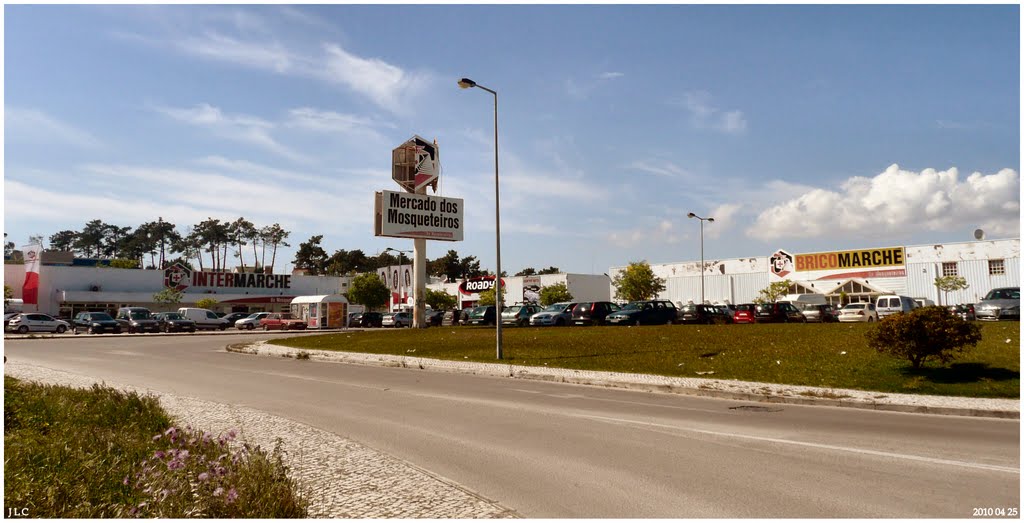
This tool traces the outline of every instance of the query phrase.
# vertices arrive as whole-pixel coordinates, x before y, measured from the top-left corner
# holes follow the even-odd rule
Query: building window
[[[989,260],[989,275],[1005,275],[1005,267],[1003,258],[996,260]]]
[[[942,276],[958,276],[958,268],[956,262],[942,262]]]

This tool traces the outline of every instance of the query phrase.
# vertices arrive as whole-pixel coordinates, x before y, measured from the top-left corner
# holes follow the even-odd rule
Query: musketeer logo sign
[[[164,270],[164,287],[173,289],[177,291],[182,291],[189,286],[191,279],[191,270],[181,264],[177,263]]]
[[[462,241],[464,220],[463,215],[463,199],[388,191],[376,192],[375,205],[375,236],[383,236],[452,241]]]
[[[780,249],[772,255],[769,261],[770,269],[772,273],[781,278],[782,278],[789,274],[793,269],[793,256],[785,251]]]

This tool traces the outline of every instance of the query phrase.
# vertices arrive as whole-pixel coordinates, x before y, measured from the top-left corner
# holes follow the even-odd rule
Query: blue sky
[[[372,194],[398,188],[390,178],[390,150],[415,134],[438,141],[442,168],[440,194],[466,200],[465,242],[428,242],[428,258],[454,249],[494,269],[493,98],[482,89],[459,90],[456,81],[465,76],[498,91],[503,270],[557,266],[568,272],[598,273],[639,259],[655,263],[699,259],[699,224],[687,212],[717,219],[704,227],[706,259],[770,255],[775,249],[802,252],[968,240],[979,226],[992,238],[1020,236],[1020,17],[1017,5],[977,6],[614,6],[409,6],[41,6],[7,5],[4,9],[4,231],[20,246],[32,235],[79,229],[92,218],[127,227],[162,218],[182,230],[209,217],[232,220],[242,215],[259,226],[278,223],[291,232],[291,247],[278,254],[276,271],[288,271],[297,244],[321,233],[325,250],[412,249],[412,241],[372,236]]]

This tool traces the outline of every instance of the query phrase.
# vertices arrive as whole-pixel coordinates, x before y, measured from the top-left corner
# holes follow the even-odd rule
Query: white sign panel
[[[464,212],[462,199],[388,191],[376,192],[375,211],[375,236],[382,236],[452,241],[463,241]]]

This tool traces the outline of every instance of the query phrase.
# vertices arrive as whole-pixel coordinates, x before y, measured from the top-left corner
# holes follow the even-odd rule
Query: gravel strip
[[[287,463],[302,492],[311,500],[311,517],[324,518],[517,518],[517,514],[450,481],[432,474],[413,465],[334,434],[286,419],[247,408],[179,396],[113,383],[104,383],[110,387],[157,396],[161,404],[178,423],[200,428],[215,434],[234,429],[239,433],[238,441],[257,445],[269,450],[280,439]],[[5,366],[5,375],[28,381],[82,388],[91,387],[97,379],[15,362],[7,362]]]
[[[313,360],[372,365],[413,368],[427,370],[531,379],[649,391],[654,391],[762,402],[815,405],[948,415],[975,416],[1020,419],[1020,401],[1016,399],[978,398],[905,394],[725,380],[671,377],[652,375],[536,367],[495,363],[461,362],[406,356],[296,349],[260,342],[228,346],[229,351],[265,355],[295,357],[303,352]]]

